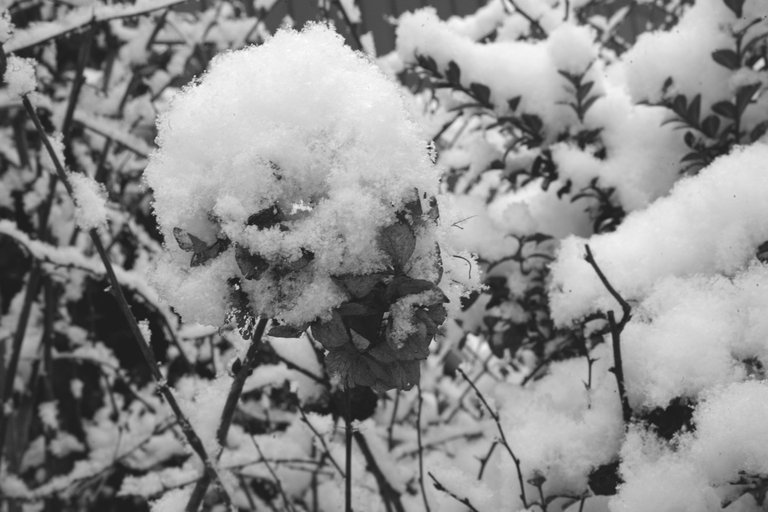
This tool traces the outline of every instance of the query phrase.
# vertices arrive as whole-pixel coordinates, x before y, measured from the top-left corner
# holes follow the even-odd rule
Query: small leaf
[[[696,140],[694,135],[691,131],[687,131],[684,136],[684,141],[687,146],[691,148],[695,147],[695,142]]]
[[[253,254],[245,247],[238,245],[235,248],[235,258],[239,269],[245,279],[252,280],[260,279],[269,267],[269,262],[258,254]]]
[[[492,106],[490,100],[490,96],[491,92],[488,86],[476,82],[470,83],[470,89],[476,98],[485,106]]]
[[[391,374],[390,381],[391,387],[397,388],[403,390],[409,390],[419,381],[420,373],[420,360],[413,360],[411,361],[397,361],[391,365]]]
[[[674,99],[671,104],[671,108],[677,115],[680,119],[685,119],[687,114],[687,98],[682,94],[678,94]]]
[[[742,11],[744,0],[724,0],[724,2],[729,9],[735,14],[737,18],[742,18]]]
[[[761,88],[762,84],[759,82],[747,85],[746,85],[739,88],[736,93],[736,108],[740,116],[744,112],[751,101],[755,93]]]
[[[690,103],[687,110],[685,119],[693,126],[698,126],[699,124],[700,113],[701,99],[701,94],[697,94]]]
[[[515,354],[525,341],[526,335],[526,331],[524,326],[515,324],[513,324],[506,329],[502,335],[502,343],[504,348],[509,350],[511,354]]]
[[[524,124],[533,132],[539,134],[543,126],[543,122],[537,115],[531,114],[522,114],[521,118]]]
[[[191,235],[189,235],[192,239],[195,249],[190,264],[191,267],[199,266],[223,253],[228,248],[230,241],[227,239],[218,239],[210,246],[206,246],[205,243]]]
[[[735,119],[738,115],[735,105],[727,101],[721,101],[712,105],[712,111],[726,118],[731,119]]]
[[[436,223],[439,218],[439,210],[437,201],[435,197],[429,197],[429,209],[426,213],[426,218]]]
[[[368,274],[359,276],[355,275],[338,276],[333,279],[342,286],[352,298],[358,299],[367,296],[374,288],[378,284],[383,280],[384,276],[383,274]]]
[[[728,69],[733,70],[738,70],[741,66],[740,60],[738,54],[734,51],[730,49],[720,49],[715,51],[711,53],[712,58],[715,62]]]
[[[398,276],[391,281],[387,288],[386,294],[388,302],[394,302],[399,299],[408,295],[416,294],[430,290],[439,290],[432,282],[425,280],[412,278],[405,276]]]
[[[432,57],[423,55],[416,55],[417,62],[422,68],[426,69],[436,75],[440,76],[437,65],[435,61]]]
[[[455,61],[451,60],[448,64],[446,73],[446,77],[450,83],[456,85],[460,85],[461,70]]]
[[[345,302],[337,308],[338,313],[343,317],[354,316],[363,316],[370,315],[373,313],[369,308],[362,304],[353,302]]]
[[[697,162],[702,161],[704,160],[704,156],[700,153],[696,151],[687,154],[681,158],[680,162],[686,162],[693,161]]]
[[[416,325],[416,331],[408,335],[401,348],[396,350],[399,361],[424,360],[429,356],[429,347],[432,337],[428,333],[426,326],[419,321]]]
[[[409,213],[413,220],[419,219],[423,214],[423,210],[421,206],[421,202],[419,198],[417,193],[415,198],[411,201],[407,202],[404,206],[404,210]]]
[[[358,351],[362,352],[369,348],[371,342],[366,338],[355,331],[351,329],[350,331],[351,339],[352,343]]]
[[[527,481],[529,484],[535,487],[539,487],[543,485],[546,481],[546,477],[542,473],[538,471],[534,471],[533,476],[529,479]]]
[[[255,226],[261,229],[266,229],[277,225],[280,221],[281,213],[279,209],[276,205],[274,205],[249,216],[246,222],[247,226]]]
[[[750,142],[754,142],[761,138],[765,134],[768,129],[768,120],[759,123],[754,127],[750,133]]]
[[[575,75],[563,70],[558,70],[558,73],[571,83],[571,84],[575,86],[577,85],[580,78],[576,75]]]
[[[702,123],[702,129],[703,133],[709,137],[714,138],[716,137],[719,129],[720,123],[720,118],[715,115],[710,115],[705,118]]]
[[[756,254],[757,259],[762,263],[768,263],[768,241],[761,244],[757,249]]]
[[[287,325],[273,325],[270,329],[267,334],[272,337],[289,338],[298,338],[302,336],[307,327],[306,325],[302,327],[295,327]]]
[[[325,365],[329,375],[333,378],[337,379],[349,388],[350,372],[356,358],[354,348],[349,346],[344,346],[340,348],[330,349],[325,358]]]
[[[378,237],[378,244],[380,249],[391,258],[392,264],[396,269],[402,269],[406,264],[412,255],[415,249],[416,241],[415,236],[411,229],[408,225],[398,222],[382,229]]]
[[[518,107],[521,100],[521,96],[516,96],[506,101],[510,110],[514,112]]]
[[[554,239],[552,236],[544,233],[537,232],[529,235],[525,235],[525,242],[531,241],[539,244],[546,241]]]
[[[324,322],[316,321],[311,324],[311,328],[312,336],[328,350],[341,347],[350,341],[350,337],[342,319],[338,312],[334,311],[331,320]]]
[[[178,227],[173,227],[173,235],[179,247],[186,252],[193,252],[195,248],[195,241],[201,244],[200,240]]]
[[[663,83],[662,88],[662,92],[665,93],[670,89],[674,82],[673,78],[670,76],[668,77],[667,77]]]
[[[378,361],[385,364],[391,363],[397,360],[397,354],[395,350],[390,347],[388,343],[380,342],[369,349],[367,353],[372,357]]]
[[[576,91],[578,100],[581,101],[588,96],[589,93],[592,89],[594,85],[594,81],[589,81],[580,85]]]
[[[557,190],[556,194],[559,200],[560,199],[561,199],[563,195],[568,194],[571,190],[572,186],[572,182],[569,178],[566,182],[561,188]]]

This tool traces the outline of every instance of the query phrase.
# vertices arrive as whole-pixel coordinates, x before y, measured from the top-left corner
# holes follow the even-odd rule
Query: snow
[[[192,487],[186,487],[188,488],[173,489],[163,494],[162,497],[152,503],[151,508],[152,512],[180,512],[184,510],[192,492]]]
[[[38,405],[38,415],[44,426],[52,431],[56,431],[59,429],[58,408],[56,401],[49,401],[47,402],[43,402]]]
[[[360,8],[355,4],[357,4],[356,0],[340,0],[340,4],[345,11],[350,20],[351,23],[356,24],[362,21]]]
[[[587,27],[564,23],[551,32],[547,40],[548,48],[552,62],[557,69],[580,75],[586,72],[589,67],[597,57],[598,49],[594,42],[594,37]]]
[[[138,155],[145,158],[151,153],[152,149],[143,139],[132,134],[130,127],[120,122],[110,119],[106,117],[88,113],[82,110],[76,110],[74,117],[75,121],[82,124],[89,129],[105,137],[113,140],[134,152]]]
[[[21,97],[35,90],[37,85],[35,75],[35,68],[36,62],[32,59],[28,59],[10,55],[7,59],[7,67],[3,79],[8,89],[8,93],[13,97]]]
[[[623,476],[626,482],[620,487],[619,494],[608,503],[610,511],[643,512],[713,512],[721,510],[720,501],[714,489],[708,485],[700,469],[673,453],[665,453],[656,459],[646,460],[634,467],[622,466]]]
[[[68,177],[73,190],[73,194],[76,205],[76,211],[75,215],[78,226],[84,230],[100,229],[106,226],[109,215],[109,210],[107,206],[107,193],[105,188],[90,177],[79,173],[70,173]]]
[[[643,33],[632,48],[622,56],[628,87],[634,99],[657,102],[662,99],[663,83],[671,76],[674,81],[668,94],[685,94],[692,98],[696,94],[702,94],[702,110],[706,111],[714,102],[729,98],[727,87],[731,71],[712,60],[712,54],[715,50],[734,47],[733,38],[730,32],[736,21],[734,13],[721,0],[700,0],[684,13],[674,30]],[[745,19],[750,19],[749,14],[754,13],[758,17],[766,15],[765,3],[758,0],[746,1]]]
[[[401,16],[396,30],[398,55],[405,64],[415,64],[417,55],[425,55],[434,59],[442,73],[447,70],[450,61],[454,61],[460,69],[460,82],[467,89],[473,81],[490,87],[490,101],[498,114],[508,110],[507,101],[516,97],[521,97],[518,111],[537,114],[549,130],[544,136],[552,136],[574,120],[575,114],[562,104],[568,97],[556,67],[550,56],[550,43],[533,43],[518,41],[500,41],[478,45],[469,38],[452,30],[447,24],[439,19],[434,9],[427,8]],[[559,42],[553,50],[556,54],[562,46]]]
[[[518,384],[497,386],[495,393],[501,404],[500,411],[504,429],[516,455],[522,460],[525,480],[530,479],[537,471],[547,476],[546,486],[548,494],[578,494],[586,485],[586,475],[594,468],[611,462],[620,447],[623,436],[623,426],[614,377],[607,371],[612,361],[607,345],[601,345],[590,356],[598,360],[593,366],[593,379],[590,392],[583,387],[587,377],[587,363],[585,358],[577,358],[552,364],[548,375],[529,388],[521,389]]]
[[[757,143],[750,146],[737,148],[731,154],[721,157],[698,175],[678,182],[669,195],[659,199],[647,208],[629,215],[616,232],[592,236],[589,240],[571,236],[563,241],[557,260],[552,266],[551,304],[555,320],[562,325],[597,309],[616,309],[615,302],[608,294],[591,267],[584,259],[584,245],[588,242],[599,265],[611,283],[626,300],[643,299],[658,280],[667,276],[688,276],[698,273],[720,273],[732,275],[752,260],[759,245],[768,239],[768,228],[762,220],[768,215],[768,205],[763,199],[768,190],[768,179],[762,169],[768,155],[768,144]]]
[[[32,23],[29,27],[15,30],[14,35],[4,46],[5,53],[17,52],[24,49],[64,35],[81,28],[92,22],[96,23],[124,17],[136,16],[156,10],[166,8],[182,2],[184,0],[138,0],[131,4],[105,4],[101,2],[95,2],[91,5],[72,9],[54,21],[49,21]]]
[[[763,427],[768,419],[768,384],[764,381],[746,381],[714,388],[706,395],[703,402],[696,410],[694,420],[696,424],[695,440],[691,447],[691,456],[693,464],[700,467],[711,483],[720,485],[736,479],[739,471],[745,471],[750,474],[768,474],[768,438]]]
[[[300,33],[284,29],[263,45],[217,56],[205,77],[176,97],[159,123],[158,149],[144,174],[155,195],[155,212],[166,238],[167,251],[154,276],[160,292],[172,302],[185,319],[219,326],[226,317],[230,278],[241,276],[235,257],[235,244],[275,265],[294,264],[301,268],[281,277],[271,270],[260,278],[240,282],[256,313],[297,325],[326,314],[346,296],[331,280],[330,275],[363,274],[384,268],[387,262],[375,243],[378,231],[395,220],[395,212],[414,196],[414,188],[427,195],[436,193],[437,175],[425,149],[426,145],[417,126],[408,117],[399,89],[364,57],[344,46],[342,38],[323,25],[311,25]],[[189,267],[190,255],[177,246],[172,231],[177,227],[209,244],[226,236],[231,247],[202,265]],[[282,228],[246,224],[249,216],[278,206]],[[315,255],[309,263],[298,263],[308,251]],[[305,211],[293,209],[293,205],[306,205]]]
[[[151,333],[150,325],[148,320],[142,320],[138,322],[139,328],[143,338],[146,343],[149,344],[152,336],[152,331]]]
[[[321,379],[325,371],[320,362],[309,338],[305,334],[298,339],[271,337],[269,343],[275,351],[281,358],[290,362],[316,376]],[[312,378],[297,370],[286,371],[286,377],[298,384],[296,392],[299,399],[302,404],[315,401],[325,394],[324,386]],[[281,384],[278,380],[274,384]]]

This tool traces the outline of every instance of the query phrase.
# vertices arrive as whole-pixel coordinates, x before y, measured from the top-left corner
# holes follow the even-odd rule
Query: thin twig
[[[543,39],[547,36],[546,32],[537,20],[536,20],[529,14],[515,3],[515,0],[501,0],[504,5],[507,1],[511,4],[515,11],[527,20],[530,24],[532,28],[534,35]]]
[[[419,382],[417,385],[418,401],[416,427],[417,435],[418,452],[419,474],[419,484],[422,494],[424,505],[426,512],[431,512],[425,488],[424,482],[423,451],[421,427],[421,419],[423,399],[421,386]]]
[[[602,284],[611,295],[619,304],[622,310],[622,317],[618,324],[621,331],[624,326],[631,318],[631,307],[627,301],[621,296],[611,284],[597,263],[588,244],[585,247],[586,254],[584,258],[592,267],[598,276]]]
[[[528,508],[528,504],[524,484],[523,476],[520,459],[516,456],[509,443],[500,422],[499,413],[492,409],[483,395],[472,380],[466,374],[460,367],[456,369],[468,383],[471,387],[493,419],[499,433],[501,443],[506,449],[513,461],[516,467],[517,476],[520,489],[520,496],[523,507]]]
[[[0,412],[0,462],[2,459],[8,422],[10,417],[10,400],[13,394],[14,382],[20,357],[22,345],[24,339],[32,305],[38,293],[42,273],[40,269],[40,264],[36,262],[32,268],[25,292],[24,299],[18,320],[11,347],[10,358],[5,369],[5,378],[3,382],[1,407]]]
[[[221,485],[227,502],[232,502],[223,486],[223,482],[212,462],[202,442],[176,400],[165,378],[160,371],[156,359],[142,333],[126,299],[107,253],[99,237],[98,231],[94,228],[89,231],[92,242],[98,253],[104,265],[111,290],[126,321],[147,367],[157,387],[158,391],[165,399],[176,417],[184,435],[187,441],[202,461],[205,467]],[[23,105],[27,113],[32,120],[53,163],[58,177],[63,183],[68,194],[74,201],[74,194],[72,186],[64,169],[53,147],[29,98],[25,94],[22,98]]]
[[[378,487],[386,508],[389,509],[389,504],[393,505],[396,512],[404,512],[405,510],[400,498],[400,493],[395,489],[391,485],[379,466],[373,453],[368,445],[364,435],[360,432],[354,432],[353,435],[366,461],[367,469],[370,470],[377,482]]]
[[[262,342],[262,338],[269,320],[260,318],[243,362],[232,383],[224,405],[216,435],[220,447],[216,457],[218,461],[226,442],[226,438],[246,380],[256,365],[256,357]],[[186,510],[194,512],[198,510],[211,482],[211,475],[205,473],[197,482],[186,505]]]
[[[607,314],[611,333],[614,362],[614,366],[611,370],[615,375],[622,408],[622,414],[625,425],[629,425],[632,419],[632,413],[625,387],[620,345],[620,331],[615,319],[614,312],[610,309]]]
[[[254,436],[250,436],[251,440],[263,462],[265,466],[274,480],[278,490],[282,498],[286,508],[291,512],[294,512],[294,508],[292,504],[289,500],[284,490],[280,480],[271,465],[265,457],[264,454]]]
[[[302,418],[302,420],[308,427],[316,438],[319,440],[325,451],[324,453],[329,459],[334,466],[342,477],[345,478],[345,473],[344,471],[334,458],[324,438],[316,429],[309,420],[303,408],[299,405],[298,409]]]
[[[6,369],[5,380],[2,390],[2,398],[0,416],[0,460],[2,460],[7,429],[8,414],[6,408],[12,395],[14,382],[18,364],[20,351],[26,331],[32,304],[37,295],[43,273],[42,267],[38,262],[32,266],[14,336],[11,352],[11,356]],[[79,51],[74,82],[68,100],[62,131],[67,146],[71,129],[72,114],[78,101],[86,62],[89,55],[94,33],[94,28],[92,24],[84,38],[84,42]],[[38,234],[40,238],[46,238],[47,226],[54,199],[57,181],[57,176],[51,176],[46,197],[39,214]],[[5,69],[5,54],[0,46],[0,51],[3,55],[2,60]],[[25,96],[24,101],[28,101]]]
[[[357,25],[352,22],[345,8],[340,0],[333,0],[336,5],[343,18],[345,23],[348,27],[351,35],[355,42],[359,50],[364,50],[363,45],[357,30]]]
[[[285,364],[288,369],[294,370],[308,377],[315,382],[327,387],[331,384],[327,378],[320,377],[310,371],[282,356],[273,348],[275,347],[270,347],[272,350],[272,354],[280,361]]]
[[[432,479],[434,487],[439,491],[447,494],[454,499],[460,503],[464,505],[472,512],[480,512],[477,508],[473,506],[469,498],[465,497],[460,497],[448,489],[430,472],[428,472],[429,477]]]
[[[610,309],[607,313],[607,317],[611,334],[614,362],[614,366],[611,370],[614,374],[616,378],[622,409],[622,414],[625,426],[628,426],[632,419],[632,413],[625,387],[620,342],[620,336],[624,328],[631,318],[631,307],[627,301],[621,296],[611,284],[597,263],[589,245],[585,245],[585,259],[592,267],[603,285],[610,294],[620,305],[622,309],[622,319],[617,323],[615,317],[614,311]]]
[[[480,461],[480,467],[477,478],[478,480],[482,480],[483,475],[486,467],[492,455],[499,443],[499,440],[494,439],[487,453]]]
[[[345,408],[344,414],[345,430],[345,512],[353,512],[352,505],[352,441],[353,437],[351,416],[352,414],[350,387],[344,388]]]
[[[393,447],[393,432],[394,426],[396,419],[398,408],[400,396],[400,390],[397,388],[396,392],[393,405],[393,409],[389,424],[387,428],[387,432],[388,448],[391,451]]]

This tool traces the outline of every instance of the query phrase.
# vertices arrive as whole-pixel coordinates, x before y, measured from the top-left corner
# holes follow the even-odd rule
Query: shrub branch
[[[243,363],[234,378],[225,402],[216,434],[217,441],[220,447],[216,457],[217,461],[223,450],[229,429],[247,378],[253,370],[256,364],[256,357],[262,342],[262,337],[269,321],[263,318],[258,321]],[[186,506],[186,511],[197,511],[199,508],[211,482],[211,475],[206,473],[198,480]]]
[[[528,504],[525,490],[520,458],[516,456],[509,443],[500,422],[500,418],[498,412],[491,408],[486,399],[474,383],[460,367],[456,369],[468,383],[471,387],[485,408],[491,416],[495,423],[499,433],[500,441],[507,451],[515,464],[518,481],[520,488],[520,497],[523,504],[524,508],[528,508]],[[435,478],[430,474],[433,479]]]
[[[589,245],[585,245],[586,252],[585,259],[592,267],[606,289],[611,295],[620,305],[622,309],[622,316],[619,322],[616,322],[614,311],[610,309],[607,313],[607,317],[611,336],[614,361],[614,367],[610,370],[615,374],[622,410],[622,417],[626,426],[632,421],[632,411],[629,403],[624,380],[623,367],[621,355],[620,336],[624,328],[631,318],[631,308],[629,304],[616,290],[608,280],[600,268],[595,259]]]
[[[104,265],[111,290],[117,300],[119,308],[127,322],[134,339],[156,385],[158,391],[166,401],[176,418],[186,440],[204,464],[206,472],[210,474],[222,487],[226,502],[232,503],[223,486],[223,482],[206,451],[202,442],[176,400],[165,378],[159,370],[157,361],[142,333],[126,299],[107,253],[96,229],[89,230],[90,237]],[[22,98],[23,106],[31,119],[54,165],[58,178],[62,181],[69,196],[74,200],[73,189],[65,170],[54,149],[29,98],[25,94]]]

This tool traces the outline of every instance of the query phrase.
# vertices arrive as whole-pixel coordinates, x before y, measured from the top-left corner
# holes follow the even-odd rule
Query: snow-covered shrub
[[[764,509],[768,477],[765,448],[768,280],[766,214],[766,44],[768,5],[761,0],[590,1],[586,0],[492,0],[470,17],[442,19],[429,7],[398,18],[396,52],[375,60],[352,52],[326,23],[270,36],[264,21],[285,7],[285,1],[15,2],[0,18],[1,59],[0,116],[0,421],[0,509],[110,510],[257,509],[328,511],[344,508],[348,483],[354,510],[753,511]],[[335,12],[340,34],[365,26],[365,4],[320,1],[318,18]],[[118,308],[98,252],[108,256],[136,320],[130,329]],[[53,176],[56,166],[43,143],[45,132],[54,156],[72,175],[74,202]],[[127,338],[145,338],[159,364],[149,369]],[[40,129],[27,118],[29,101],[39,116]]]
[[[766,234],[762,225],[766,151],[762,139],[767,122],[765,48],[767,6],[764,2],[701,0],[667,4],[659,11],[645,10],[648,32],[629,35],[622,20],[649,8],[647,3],[596,6],[594,2],[491,2],[471,17],[440,20],[432,9],[420,10],[399,19],[397,53],[384,61],[390,70],[417,76],[416,106],[437,138],[438,164],[446,168],[440,214],[455,226],[454,245],[478,254],[487,289],[463,302],[464,310],[447,329],[447,342],[463,352],[483,338],[510,373],[477,372],[510,383],[498,388],[489,378],[479,387],[498,400],[500,424],[515,454],[470,448],[486,467],[496,462],[501,469],[484,471],[493,488],[508,487],[516,471],[518,484],[496,499],[525,506],[545,499],[548,506],[568,507],[567,497],[578,499],[573,509],[648,510],[702,510],[742,489],[754,495],[762,484],[759,470],[737,467],[721,480],[707,479],[694,466],[679,465],[677,437],[696,428],[696,403],[715,387],[764,377],[760,332],[756,318]],[[649,473],[635,471],[630,460],[637,455],[623,431],[631,423],[634,431],[674,454],[644,462]],[[645,501],[672,469],[663,460],[680,468],[679,482],[669,479],[655,501]],[[589,496],[615,493],[619,484],[619,495],[609,502]],[[698,495],[693,500],[688,482],[695,478]]]

